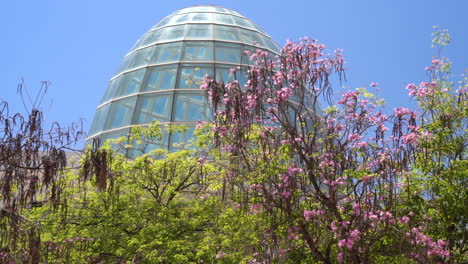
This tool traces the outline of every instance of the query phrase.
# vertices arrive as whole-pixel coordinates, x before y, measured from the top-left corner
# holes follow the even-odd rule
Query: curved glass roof
[[[155,120],[169,124],[187,124],[192,132],[196,121],[208,119],[209,111],[206,96],[199,88],[205,76],[210,75],[221,81],[230,81],[234,78],[228,73],[231,68],[239,68],[237,78],[241,83],[245,78],[245,73],[250,63],[244,52],[248,50],[263,49],[274,55],[279,54],[279,47],[264,31],[261,27],[233,10],[217,6],[195,6],[178,10],[164,18],[143,35],[124,58],[116,73],[111,79],[96,111],[89,134],[89,139],[98,137],[102,140],[128,135],[131,126],[146,125]],[[169,149],[188,139],[190,135],[169,134],[160,142],[149,148],[161,147]],[[139,153],[129,153],[131,157]]]

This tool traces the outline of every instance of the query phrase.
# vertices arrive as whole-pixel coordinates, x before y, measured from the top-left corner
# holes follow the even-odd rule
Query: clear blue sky
[[[65,124],[84,118],[86,131],[91,123],[95,108],[121,59],[129,50],[137,39],[159,20],[178,9],[194,5],[205,4],[220,5],[237,11],[260,25],[282,46],[287,39],[296,40],[304,36],[317,39],[332,49],[343,48],[348,70],[346,86],[350,88],[367,86],[372,82],[379,82],[382,96],[386,97],[388,108],[411,104],[404,88],[407,83],[426,81],[424,67],[429,64],[433,53],[430,46],[432,26],[437,25],[448,29],[452,36],[452,45],[443,53],[454,62],[455,80],[468,66],[468,22],[467,18],[468,4],[467,0],[309,0],[268,1],[222,0],[217,1],[211,0],[200,1],[192,0],[134,0],[130,1],[110,0],[82,0],[78,1],[42,0],[38,1],[3,1],[0,11],[1,38],[0,45],[1,57],[0,72],[0,98],[9,101],[12,110],[22,111],[23,107],[16,94],[17,85],[23,77],[28,90],[36,93],[42,80],[50,81],[52,85],[42,105],[47,121],[58,121]]]

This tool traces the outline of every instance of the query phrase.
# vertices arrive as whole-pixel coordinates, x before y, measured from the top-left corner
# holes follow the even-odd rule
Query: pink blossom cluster
[[[416,96],[421,98],[430,96],[434,94],[436,92],[437,84],[436,82],[423,82],[419,85],[417,85],[413,83],[408,84],[406,87],[410,96]],[[442,91],[446,91],[448,90],[444,90]]]
[[[298,232],[300,228],[298,226],[294,226],[289,228],[288,229],[288,239],[293,240],[298,240],[299,238],[298,234],[296,233]]]
[[[410,239],[410,243],[414,245],[423,245],[426,249],[426,253],[428,257],[432,257],[436,256],[449,258],[450,254],[448,250],[446,250],[447,242],[442,240],[434,241],[429,236],[425,235],[421,232],[423,227],[419,226],[420,227],[415,227],[405,234]],[[423,256],[415,254],[417,255],[413,256],[417,259],[421,259]]]
[[[326,214],[324,210],[304,210],[304,217],[306,221],[310,221],[312,218]]]
[[[350,250],[352,249],[355,243],[361,239],[361,233],[359,230],[355,229],[348,233],[347,233],[344,239],[339,240],[338,245],[340,247],[345,247],[349,249]]]

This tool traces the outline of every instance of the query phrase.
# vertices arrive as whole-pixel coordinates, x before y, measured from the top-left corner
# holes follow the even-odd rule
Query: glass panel
[[[155,53],[152,59],[151,58],[151,63],[159,63],[176,62],[178,61],[181,53],[182,47],[181,49],[182,43],[183,42],[177,42],[175,43],[171,43],[158,45],[157,44]]]
[[[176,106],[175,104],[174,122],[180,122],[206,120],[206,117],[208,105],[206,98],[206,96],[202,95],[200,91],[195,94],[177,94],[175,98]]]
[[[134,68],[147,65],[149,63],[154,51],[154,46],[146,48],[136,51],[135,52],[131,62],[130,63],[128,68]]]
[[[89,132],[89,136],[91,136],[97,133],[102,131],[106,120],[110,104],[107,104],[101,107],[102,108],[97,109]]]
[[[177,16],[176,15],[175,23],[180,23],[187,22],[189,20],[190,16],[190,14],[185,14]]]
[[[196,6],[198,7],[194,7],[193,10],[199,12],[203,12],[212,11],[213,7],[203,6]]]
[[[226,9],[221,7],[215,7],[215,11],[218,12],[223,13],[227,13]]]
[[[154,26],[154,28],[158,28],[166,25],[170,21],[170,17],[167,17],[165,18],[159,22],[159,23]]]
[[[260,27],[260,26],[255,23],[251,22],[252,26],[258,31],[264,33],[266,32]]]
[[[136,96],[132,96],[134,97],[127,98],[120,100],[112,102],[110,107],[109,114],[105,127],[106,130],[130,125],[132,118],[133,111],[135,106]]]
[[[124,74],[118,78],[118,79],[114,85],[113,90],[116,92],[111,96],[114,97],[118,97],[127,95],[138,92],[142,82],[144,76],[145,70],[146,69],[141,69],[136,71],[135,71]]]
[[[218,25],[214,25],[215,39],[223,40],[240,41],[240,40],[237,27],[226,26]]]
[[[235,25],[234,21],[231,15],[223,14],[212,14],[214,15],[215,23],[223,24],[234,25]]]
[[[184,46],[184,54],[182,60],[183,61],[213,61],[213,43],[211,42],[186,42]]]
[[[229,62],[239,64],[241,61],[242,46],[241,44],[237,44],[221,43],[217,42],[215,47],[216,55],[216,61],[225,62]]]
[[[134,58],[136,52],[132,52],[134,53],[128,55],[124,57],[122,62],[119,66],[119,67],[116,72],[116,74],[118,74],[126,70],[127,70],[129,63],[133,60],[133,56]]]
[[[185,144],[189,143],[188,141],[192,138],[194,138],[194,133],[195,129],[194,127],[190,127],[184,132],[174,132],[171,136],[171,150],[183,149],[185,146],[185,150],[186,148]]]
[[[110,81],[108,86],[100,102],[101,104],[109,100],[115,92],[115,85],[118,84],[118,80],[120,77],[119,75],[119,77]]]
[[[233,10],[227,9],[226,10],[227,12],[233,14],[234,15],[241,16],[241,14]]]
[[[212,39],[213,37],[212,25],[211,24],[205,25],[207,24],[191,24],[193,25],[189,25],[188,33],[187,34],[186,39]]]
[[[156,31],[152,31],[146,34],[144,38],[139,45],[140,47],[142,46],[146,46],[152,44],[153,44],[158,41],[163,31],[164,30],[154,30]]]
[[[241,64],[246,64],[253,65],[253,63],[250,59],[250,54],[252,54],[256,52],[259,48],[254,46],[252,46],[244,45],[242,54],[243,54],[241,58]],[[245,51],[249,51],[249,53],[247,55],[243,53],[247,52]]]
[[[264,46],[263,40],[260,38],[259,37],[259,33],[255,32],[256,31],[244,30],[246,29],[242,30],[241,28],[240,32],[240,36],[241,40],[247,44],[253,45],[254,43],[258,43],[258,45],[263,46]]]
[[[217,65],[216,68],[216,80],[221,82],[228,83],[234,80],[238,80],[240,86],[242,87],[246,84],[247,80],[247,72],[248,68],[246,67],[242,67],[239,69],[236,67],[229,65]],[[235,72],[231,73],[230,69],[232,69],[235,68],[236,70]]]
[[[145,85],[140,90],[144,92],[148,91],[152,91],[169,89],[173,89],[175,85],[175,79],[177,71],[177,65],[171,65],[167,66],[163,66],[153,67],[149,69],[148,75]]]
[[[183,64],[180,69],[180,73],[178,82],[176,88],[189,89],[199,89],[200,85],[204,83],[204,77],[207,75],[213,75],[213,66]]]
[[[237,17],[234,16],[233,18],[237,25],[242,26],[240,27],[254,28],[248,20],[243,18]]]
[[[163,29],[162,28],[163,32],[159,40],[157,41],[169,41],[180,40],[184,38],[185,33],[186,29],[186,25],[180,25],[178,26],[167,27]]]
[[[192,18],[192,22],[210,22],[212,21],[210,13],[200,13],[198,14],[194,14]]]
[[[148,124],[156,120],[163,122],[169,122],[171,118],[172,104],[172,94],[168,93],[160,93],[156,94],[149,94],[140,96],[136,109],[135,119],[134,124]]]

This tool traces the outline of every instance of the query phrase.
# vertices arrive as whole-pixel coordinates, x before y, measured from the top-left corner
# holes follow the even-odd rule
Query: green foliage
[[[467,237],[468,173],[467,150],[468,134],[467,75],[457,87],[451,80],[450,63],[446,58],[435,57],[429,71],[431,90],[415,97],[420,108],[419,123],[405,122],[409,132],[419,135],[414,144],[399,144],[398,127],[393,130],[392,151],[383,157],[384,137],[363,145],[351,145],[350,134],[357,134],[364,139],[373,136],[365,133],[374,123],[361,122],[340,124],[349,118],[341,116],[340,106],[330,106],[322,111],[322,123],[306,120],[293,124],[287,122],[264,126],[255,122],[241,128],[239,142],[233,142],[229,135],[219,137],[213,124],[199,124],[195,139],[180,145],[175,152],[157,148],[147,151],[162,141],[166,133],[186,133],[187,126],[164,126],[156,122],[147,127],[134,127],[128,137],[110,140],[99,149],[86,149],[79,170],[63,170],[55,183],[61,189],[59,198],[50,199],[48,191],[37,194],[38,205],[22,207],[18,212],[21,217],[17,225],[24,241],[23,233],[37,231],[38,251],[42,263],[371,263],[467,263]],[[348,93],[348,106],[360,121],[383,102],[364,88]],[[22,256],[34,253],[24,246],[8,248],[7,257],[0,255],[0,261],[24,263]],[[435,249],[422,243],[423,241],[446,241],[450,257],[441,259],[426,252]],[[434,33],[434,44],[438,49],[451,42],[448,33],[442,30]],[[345,246],[354,230],[359,231],[355,244]],[[374,104],[368,111],[356,112],[359,104]],[[408,234],[415,230],[422,239],[410,241]],[[216,141],[224,143],[235,151],[216,146]],[[134,159],[127,159],[128,152],[136,155]],[[282,131],[278,129],[289,126],[295,129]],[[400,130],[403,125],[401,116],[399,120]],[[296,135],[299,128],[305,133]]]

